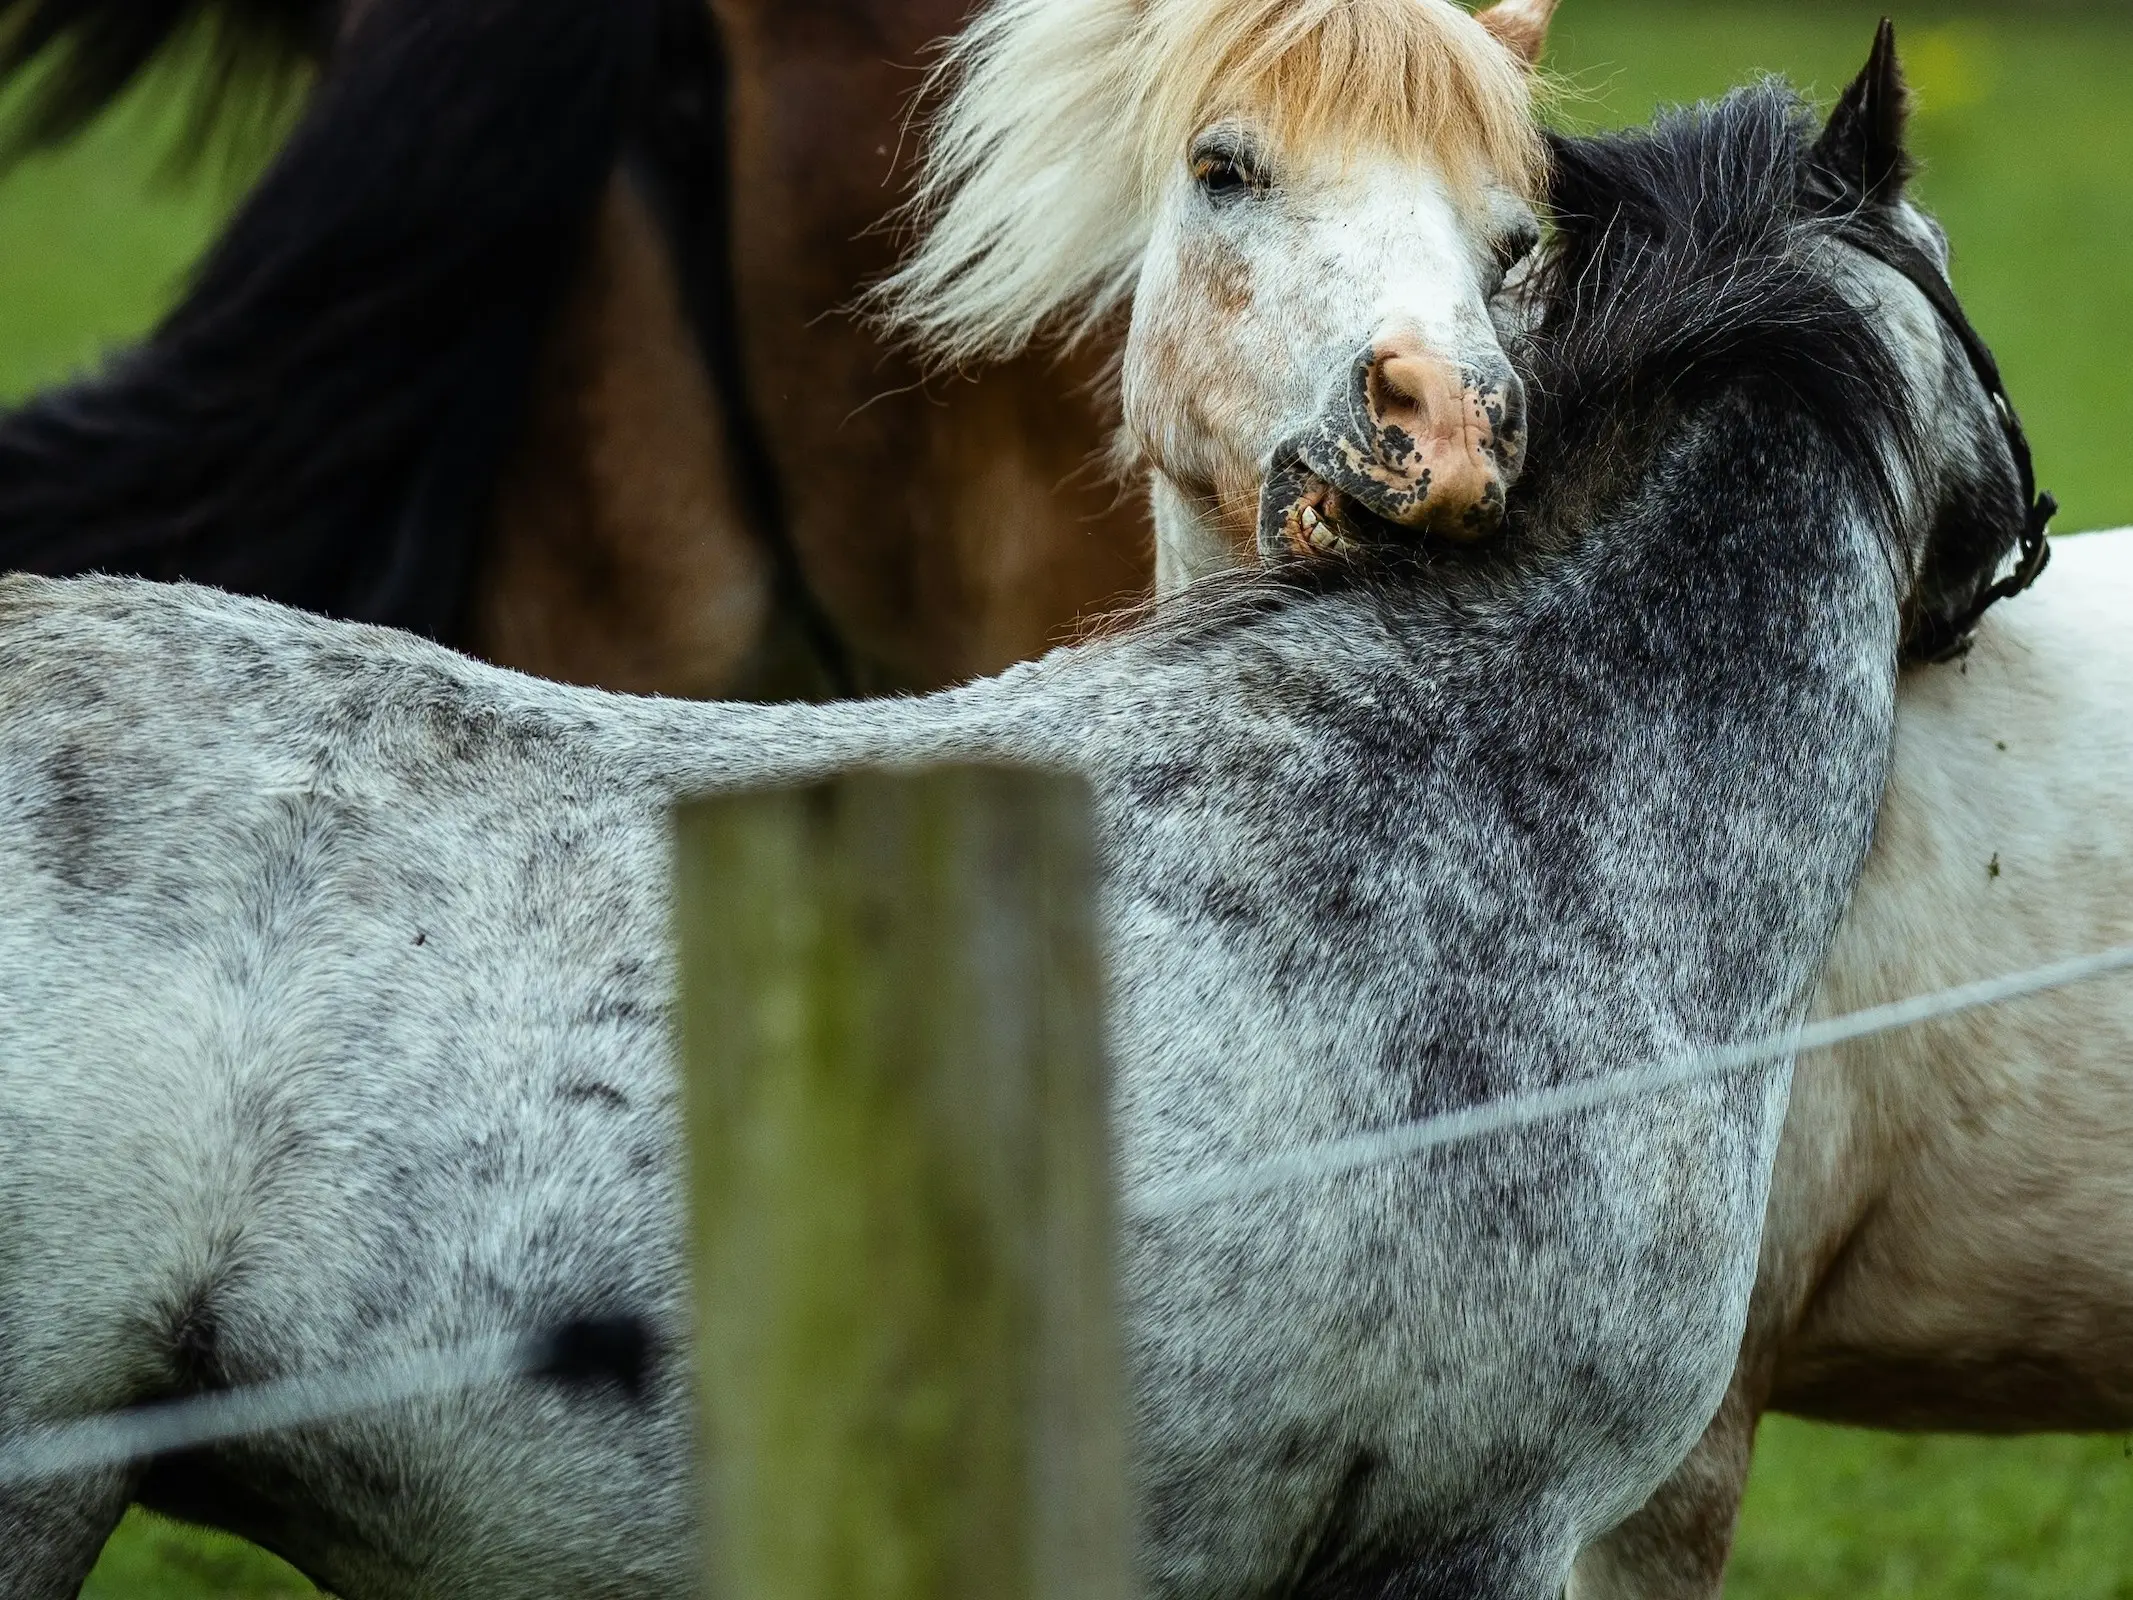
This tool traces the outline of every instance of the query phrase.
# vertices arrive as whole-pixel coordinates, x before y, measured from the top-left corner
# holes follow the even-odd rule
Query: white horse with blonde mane
[[[1281,531],[1257,526],[1268,459],[1294,456],[1376,514],[1402,526],[1467,537],[1494,527],[1523,455],[1524,404],[1489,309],[1507,271],[1539,243],[1532,198],[1544,157],[1531,112],[1531,68],[1553,0],[1506,0],[1474,18],[1442,0],[1004,0],[981,16],[943,63],[951,97],[933,135],[914,214],[925,231],[920,248],[877,297],[882,310],[946,363],[1011,356],[1044,332],[1082,336],[1131,300],[1133,332],[1123,359],[1123,455],[1153,483],[1162,587],[1171,589],[1277,532],[1302,548],[1338,546],[1335,524],[1304,509]],[[1345,445],[1328,440],[1322,423],[1336,409],[1353,418]]]
[[[1005,0],[949,61],[960,86],[939,127],[922,196],[934,232],[889,298],[921,343],[958,362],[1014,351],[1044,328],[1085,331],[1136,288],[1135,311],[1206,335],[1146,341],[1126,357],[1124,457],[1149,475],[1164,592],[1276,549],[1338,550],[1340,521],[1309,506],[1273,541],[1252,519],[1300,416],[1324,415],[1350,378],[1390,425],[1423,423],[1465,488],[1414,520],[1456,532],[1516,472],[1516,425],[1490,431],[1484,307],[1501,273],[1532,241],[1522,203],[1534,165],[1524,128],[1471,112],[1471,85],[1488,82],[1500,113],[1525,102],[1518,63],[1539,57],[1553,0],[1500,5],[1479,20],[1510,51],[1495,59],[1432,0],[1367,5],[1067,5]],[[2133,1426],[2133,1163],[2133,1003],[2107,983],[1802,1059],[1774,1184],[1764,1261],[1736,1382],[1705,1440],[1649,1506],[1581,1564],[1574,1594],[1695,1600],[1719,1593],[1759,1414],[1771,1408],[1858,1425],[2003,1431]],[[1898,752],[1875,851],[1826,973],[1822,1009],[1851,1009],[2133,940],[2133,649],[2133,530],[2061,543],[2056,567],[2028,597],[1987,617],[1967,660],[1905,675]],[[1402,167],[1451,125],[1474,129],[1424,182]],[[1361,324],[1376,360],[1350,368],[1339,337]],[[1161,39],[1147,55],[1087,48],[1103,37]],[[1332,42],[1282,54],[1279,43],[1323,23]],[[1206,181],[1211,172],[1251,203],[1225,207]],[[1412,66],[1389,39],[1429,41]],[[1471,78],[1446,83],[1447,62],[1479,62]],[[1419,337],[1432,357],[1408,362],[1401,340]],[[1335,123],[1350,142],[1298,136]]]

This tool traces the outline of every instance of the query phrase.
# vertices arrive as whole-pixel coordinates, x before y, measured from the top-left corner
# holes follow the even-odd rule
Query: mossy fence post
[[[1125,1600],[1130,1560],[1089,800],[1079,782],[1029,771],[964,767],[850,777],[802,790],[700,801],[678,812],[679,916],[710,1596],[717,1600]]]

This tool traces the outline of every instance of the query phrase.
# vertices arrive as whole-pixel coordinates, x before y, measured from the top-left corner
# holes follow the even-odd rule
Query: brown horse
[[[1065,362],[1030,354],[982,374],[930,380],[848,308],[896,257],[889,216],[904,192],[902,129],[929,45],[964,22],[965,0],[718,0],[707,14],[700,0],[228,0],[215,15],[235,48],[268,42],[321,58],[320,83],[292,136],[162,326],[103,373],[0,420],[0,567],[185,576],[338,614],[413,627],[545,676],[671,694],[816,694],[930,686],[1003,667],[1146,585],[1151,552],[1144,512],[1103,467],[1114,412],[1101,345]],[[185,9],[135,0],[6,0],[11,64],[61,57],[34,132],[58,137],[99,106],[163,46]]]
[[[618,686],[709,695],[746,683],[770,692],[808,680],[861,690],[932,685],[1001,668],[1053,644],[1081,612],[1110,605],[1146,585],[1151,549],[1137,497],[1122,495],[1100,459],[1112,420],[1101,349],[1068,364],[1028,355],[972,377],[925,381],[911,360],[847,311],[862,288],[892,267],[897,236],[883,223],[904,189],[902,122],[927,44],[961,25],[964,0],[721,0],[713,7],[729,84],[731,326],[743,332],[709,369],[688,360],[684,298],[639,187],[621,174],[604,197],[592,263],[548,343],[531,425],[502,482],[489,559],[470,620],[469,641],[483,654],[548,675]],[[778,555],[795,569],[781,591]]]

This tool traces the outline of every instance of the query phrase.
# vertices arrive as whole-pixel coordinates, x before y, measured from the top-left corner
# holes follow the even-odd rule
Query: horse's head
[[[1524,455],[1524,398],[1488,310],[1506,274],[1540,238],[1527,196],[1534,174],[1525,63],[1494,31],[1515,16],[1535,24],[1512,35],[1536,48],[1541,7],[1501,8],[1476,20],[1428,0],[1393,0],[1382,6],[1321,7],[1314,26],[1242,82],[1223,59],[1186,66],[1219,91],[1203,97],[1192,136],[1165,178],[1136,293],[1123,373],[1127,439],[1155,475],[1164,578],[1170,584],[1268,548],[1337,549],[1350,507],[1401,527],[1467,539],[1494,530]],[[1224,42],[1230,60],[1272,51],[1268,41]]]
[[[1650,426],[1661,428],[1701,384],[1757,370],[1811,404],[1878,502],[1876,518],[1902,589],[1906,654],[1934,659],[1958,651],[1985,608],[2031,582],[2044,563],[2051,497],[2037,495],[2028,446],[1992,355],[1970,324],[1949,283],[1946,236],[1906,194],[1913,167],[1904,142],[1908,100],[1891,26],[1884,22],[1870,60],[1818,133],[1791,93],[1769,84],[1731,97],[1732,115],[1665,118],[1649,137],[1554,140],[1550,202],[1559,220],[1555,242],[1536,279],[1555,309],[1543,314],[1526,353],[1541,362],[1534,476],[1544,479],[1596,446],[1579,414],[1621,412],[1625,395]],[[2019,547],[2017,569],[2003,581],[1998,570]]]
[[[1349,508],[1398,527],[1472,538],[1495,527],[1524,455],[1524,398],[1489,312],[1505,272],[1539,240],[1530,199],[1545,163],[1531,114],[1531,71],[1555,0],[1505,0],[1476,18],[1447,0],[996,0],[950,54],[947,109],[935,127],[919,204],[927,237],[881,297],[890,312],[939,355],[957,361],[1011,352],[1050,323],[1083,333],[1130,296],[1133,314],[1123,362],[1124,452],[1154,478],[1162,586],[1256,558],[1263,538],[1289,538],[1303,552],[1336,545]],[[1294,490],[1277,514],[1260,514],[1269,476]]]

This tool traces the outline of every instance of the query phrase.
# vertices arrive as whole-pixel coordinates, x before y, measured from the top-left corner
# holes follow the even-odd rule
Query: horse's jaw
[[[1151,503],[1156,542],[1155,587],[1158,598],[1167,597],[1212,574],[1255,564],[1257,555],[1253,545],[1226,528],[1209,498],[1184,489],[1165,473],[1151,472]]]

